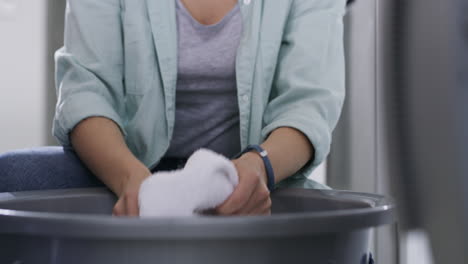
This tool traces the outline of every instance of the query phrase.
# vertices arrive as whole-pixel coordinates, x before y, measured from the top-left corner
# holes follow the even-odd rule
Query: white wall
[[[44,145],[47,131],[45,124],[46,95],[45,91],[46,73],[45,55],[46,45],[46,0],[0,0],[0,132],[0,153],[13,149]]]

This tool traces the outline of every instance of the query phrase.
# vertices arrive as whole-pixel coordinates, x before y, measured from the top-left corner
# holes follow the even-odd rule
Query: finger
[[[261,209],[255,214],[258,215],[271,215],[271,199],[269,202],[264,205],[262,209]]]
[[[240,209],[245,206],[248,201],[253,193],[253,191],[258,183],[259,180],[258,177],[249,177],[255,180],[248,180],[249,178],[243,181],[239,182],[239,183],[231,195],[222,205],[217,208],[218,213],[224,215],[228,215],[232,214]]]
[[[271,205],[271,201],[269,197],[268,197],[263,200],[258,202],[247,211],[246,212],[247,215],[253,215],[260,214],[266,210],[270,209]]]
[[[272,206],[272,204],[273,206],[272,201],[270,197],[265,205],[265,211],[264,209],[262,213],[264,213],[268,215],[271,215]]]
[[[254,191],[254,192],[245,206],[239,210],[234,213],[237,214],[249,214],[260,209],[263,209],[263,206],[267,201],[270,198],[268,189],[263,185],[259,184]]]
[[[138,201],[136,196],[134,195],[127,195],[126,198],[126,212],[128,216],[134,216],[134,217],[139,215]]]
[[[263,211],[259,214],[261,215],[263,215],[267,216],[271,215],[271,209],[267,209]]]
[[[231,195],[221,206],[217,208],[217,212],[222,215],[232,215],[234,214],[242,208],[245,207],[246,204],[251,197],[253,193],[253,191],[248,189],[249,188],[237,188]]]
[[[121,216],[123,215],[125,210],[124,211],[122,199],[119,199],[115,205],[112,212],[112,215],[117,216]]]
[[[272,203],[270,197],[268,197],[262,201],[250,210],[247,214],[248,215],[260,215],[264,213],[266,211],[271,210],[271,207]]]

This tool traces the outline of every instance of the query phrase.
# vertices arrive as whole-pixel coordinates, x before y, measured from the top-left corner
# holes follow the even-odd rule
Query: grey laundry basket
[[[272,194],[273,206],[271,216],[227,217],[206,216],[183,218],[144,219],[110,216],[115,198],[106,188],[87,189],[77,189],[7,193],[0,194],[0,259],[0,263],[24,264],[57,263],[63,264],[86,263],[111,263],[115,264],[146,263],[170,264],[179,263],[257,263],[281,263],[366,264],[370,261],[368,250],[371,227],[394,222],[394,207],[391,201],[378,195],[328,190],[280,189]]]

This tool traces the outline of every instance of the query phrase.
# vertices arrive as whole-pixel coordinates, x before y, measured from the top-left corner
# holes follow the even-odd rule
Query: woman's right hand
[[[127,146],[122,133],[118,125],[111,120],[104,117],[90,117],[80,122],[73,130],[70,134],[72,144],[77,153],[80,158],[86,165],[103,183],[117,195],[119,199],[113,210],[113,214],[117,216],[139,216],[138,195],[140,186],[144,179],[151,175],[149,169],[140,161],[134,156]]]
[[[142,168],[140,171],[136,171],[130,176],[124,178],[118,200],[113,209],[113,215],[118,216],[132,216],[134,217],[139,216],[139,211],[138,196],[140,187],[142,183],[145,179],[151,175],[150,171],[146,168]]]

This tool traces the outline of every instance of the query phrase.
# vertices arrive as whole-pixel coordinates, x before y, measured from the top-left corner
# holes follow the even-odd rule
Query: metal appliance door
[[[436,263],[467,263],[468,256],[468,66],[467,1],[457,0],[395,0],[389,10],[388,25],[391,43],[383,53],[389,70],[385,76],[385,101],[389,166],[388,167],[397,197],[402,219],[407,229],[422,227],[428,231]]]

